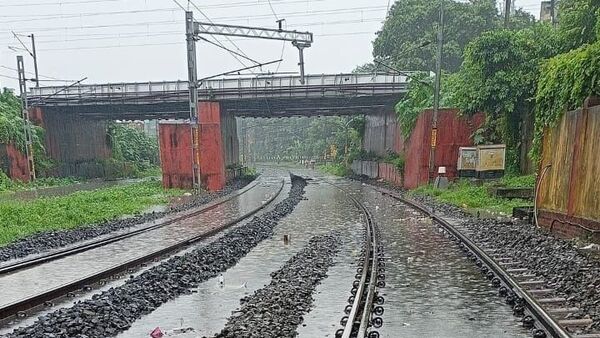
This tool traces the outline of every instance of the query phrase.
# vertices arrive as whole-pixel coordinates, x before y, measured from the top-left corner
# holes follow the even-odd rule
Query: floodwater
[[[150,314],[135,322],[131,328],[118,336],[124,338],[147,338],[151,330],[158,326],[170,333],[175,328],[194,328],[193,332],[175,335],[179,337],[196,337],[211,336],[219,332],[224,326],[231,312],[239,308],[241,298],[270,283],[270,273],[277,270],[289,259],[306,245],[312,236],[338,231],[342,241],[340,254],[336,257],[336,265],[329,270],[329,276],[318,288],[314,296],[316,308],[305,316],[305,331],[300,333],[300,337],[316,337],[315,333],[334,330],[330,322],[323,322],[322,318],[340,318],[347,299],[351,284],[345,285],[355,274],[354,264],[360,253],[355,250],[362,238],[362,219],[356,208],[348,208],[348,203],[343,193],[319,182],[312,182],[306,188],[305,200],[301,201],[292,214],[280,221],[273,237],[262,242],[256,247],[235,266],[223,273],[224,287],[219,286],[218,278],[213,278],[201,284],[194,293],[182,296],[165,304]],[[283,242],[283,235],[290,235],[291,241],[287,246]],[[343,288],[345,292],[335,292],[340,290],[339,281],[344,281]]]
[[[157,326],[174,336],[185,338],[211,336],[220,331],[233,311],[239,308],[241,298],[270,283],[270,273],[277,270],[290,258],[304,247],[312,236],[336,232],[341,240],[340,250],[326,278],[315,288],[313,307],[297,330],[300,338],[334,337],[348,299],[356,271],[362,243],[364,220],[346,194],[351,194],[363,202],[371,211],[381,230],[386,259],[386,287],[380,291],[385,298],[384,326],[378,331],[382,337],[442,337],[446,338],[479,337],[529,337],[530,333],[522,327],[487,279],[483,277],[472,261],[429,220],[406,206],[359,183],[329,178],[344,187],[344,192],[318,179],[310,181],[306,189],[306,200],[302,200],[292,214],[280,221],[273,237],[262,242],[236,265],[223,273],[224,287],[219,286],[217,277],[200,284],[194,293],[176,298],[135,322],[129,330],[118,336],[122,338],[148,338],[149,332]],[[162,239],[148,239],[149,247],[177,239],[176,231],[189,234],[196,224],[212,221],[221,224],[220,219],[234,217],[244,205],[254,205],[275,189],[278,181],[273,173],[269,180],[263,179],[258,188],[241,196],[234,204],[228,203],[190,224],[185,223],[153,235]],[[72,274],[77,264],[93,262],[94,266],[112,262],[124,252],[132,254],[121,242],[110,250],[105,262],[92,257],[74,258],[68,263],[59,264],[64,273]],[[15,288],[12,284],[21,282],[17,279],[9,283],[2,278],[0,284],[1,290],[24,290],[41,286],[31,285]],[[192,332],[177,334],[173,333],[175,328],[193,328]],[[51,267],[40,269],[38,276],[50,273],[56,276]],[[139,243],[128,243],[137,251],[145,249]],[[285,234],[292,238],[287,246],[282,239]],[[287,192],[285,188],[275,203],[285,198]],[[293,170],[305,175],[314,172]],[[28,280],[34,277],[21,275]]]
[[[0,306],[8,304],[44,291],[52,289],[77,278],[82,278],[95,272],[104,270],[117,264],[137,258],[191,237],[195,235],[220,226],[245,214],[261,205],[278,191],[281,186],[281,182],[265,176],[255,188],[237,197],[202,214],[129,238],[75,255],[7,275],[0,278],[0,288],[2,295]]]
[[[378,331],[382,337],[442,337],[447,338],[478,337],[531,337],[529,333],[512,314],[511,308],[504,303],[503,299],[497,296],[497,291],[457,246],[451,241],[427,218],[397,201],[357,183],[345,184],[356,192],[356,196],[370,209],[383,235],[382,240],[385,248],[386,264],[386,287],[382,290],[385,300],[384,326]]]

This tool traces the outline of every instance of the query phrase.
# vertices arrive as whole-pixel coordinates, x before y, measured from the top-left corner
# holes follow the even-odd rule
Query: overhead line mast
[[[309,32],[300,32],[280,29],[271,29],[258,27],[227,25],[194,21],[193,12],[187,10],[185,15],[186,21],[187,60],[188,66],[188,80],[191,130],[192,135],[192,148],[193,184],[195,188],[200,188],[200,159],[198,129],[199,121],[199,117],[197,109],[198,99],[198,82],[196,52],[196,40],[201,39],[200,35],[219,35],[228,37],[232,36],[284,41],[290,41],[293,45],[299,49],[300,60],[299,64],[301,73],[300,80],[301,84],[305,84],[304,57],[303,50],[311,46],[313,42],[313,34]]]

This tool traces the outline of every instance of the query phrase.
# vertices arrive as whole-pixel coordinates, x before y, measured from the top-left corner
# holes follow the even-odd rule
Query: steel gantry
[[[285,41],[290,41],[299,51],[300,80],[301,84],[305,84],[304,58],[303,49],[310,47],[313,42],[313,34],[308,32],[302,32],[285,30],[281,29],[281,23],[279,29],[272,29],[256,27],[228,25],[200,22],[194,21],[193,12],[187,11],[185,15],[186,23],[187,56],[188,70],[190,117],[192,138],[193,182],[195,188],[200,188],[200,163],[199,140],[198,130],[199,124],[199,117],[197,109],[198,99],[198,82],[196,52],[196,40],[201,39],[199,35],[216,35],[242,37],[263,39]]]

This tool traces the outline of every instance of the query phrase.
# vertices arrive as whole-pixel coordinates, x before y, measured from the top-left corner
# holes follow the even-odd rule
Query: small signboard
[[[476,168],[477,178],[494,178],[503,176],[505,168],[505,159],[506,145],[486,145],[484,146],[477,146],[477,163]]]
[[[477,147],[459,147],[459,155],[457,167],[459,177],[475,177],[476,172],[477,160]]]

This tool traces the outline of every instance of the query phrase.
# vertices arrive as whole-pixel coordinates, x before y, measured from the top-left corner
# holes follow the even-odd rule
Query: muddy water
[[[332,331],[330,321],[323,322],[323,315],[327,319],[336,317],[345,304],[347,296],[344,292],[339,292],[339,281],[346,281],[354,275],[354,264],[358,254],[355,249],[361,238],[362,217],[356,209],[349,206],[344,194],[325,185],[315,182],[309,184],[306,189],[306,200],[300,202],[292,214],[282,220],[276,228],[273,238],[263,241],[236,265],[223,274],[224,286],[220,286],[217,277],[202,283],[193,294],[180,297],[162,306],[151,314],[136,321],[130,329],[118,337],[137,338],[148,337],[148,332],[158,326],[168,331],[182,326],[194,328],[194,332],[176,335],[179,337],[196,337],[211,336],[220,331],[233,311],[238,308],[240,299],[271,282],[270,273],[277,270],[290,258],[304,247],[312,236],[337,231],[343,241],[342,252],[338,255],[336,265],[329,272],[329,277],[317,288],[315,309],[305,316],[306,331],[302,331],[300,336],[312,337],[323,329]],[[285,234],[291,236],[291,242],[286,246],[282,239]]]
[[[26,270],[14,273],[0,278],[0,290],[2,290],[2,299],[0,299],[0,305],[4,305],[58,286],[77,278],[82,278],[95,272],[109,268],[121,262],[137,258],[175,243],[212,228],[218,227],[254,209],[263,203],[280,188],[280,181],[265,177],[255,188],[203,214],[145,233],[114,243]]]

